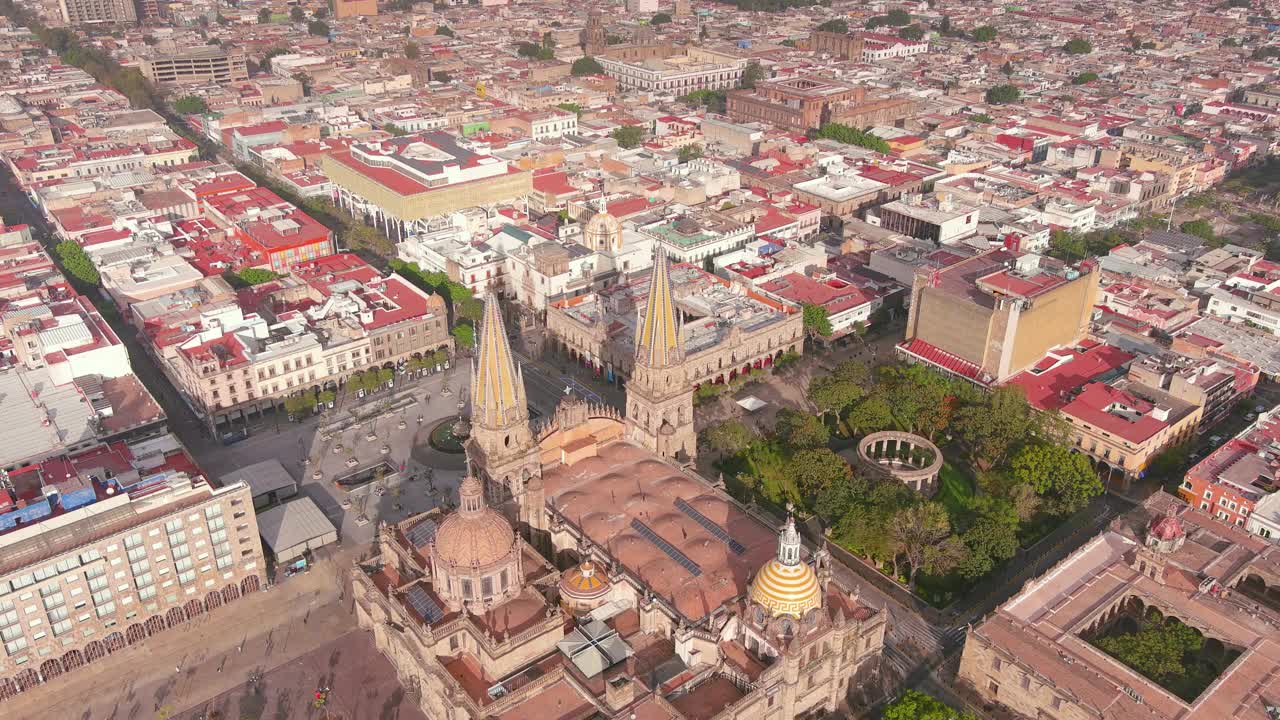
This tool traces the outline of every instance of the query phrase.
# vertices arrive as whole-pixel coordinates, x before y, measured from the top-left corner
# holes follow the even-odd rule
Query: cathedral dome
[[[821,606],[821,588],[814,568],[800,560],[801,541],[793,519],[789,517],[787,523],[780,534],[778,555],[758,571],[749,588],[749,599],[763,608],[772,616],[787,615],[800,618],[810,611]]]
[[[460,503],[458,511],[449,515],[440,525],[436,532],[433,550],[437,560],[443,564],[459,567],[483,568],[507,560],[515,547],[515,534],[511,525],[501,514],[484,503],[482,486],[477,479],[470,477],[464,479],[459,489]]]
[[[588,248],[600,252],[618,250],[622,248],[623,227],[620,221],[606,211],[602,211],[593,215],[587,223],[584,229],[584,243]]]
[[[610,590],[610,582],[603,570],[598,564],[590,560],[586,560],[563,574],[560,583],[560,591],[562,603],[573,610],[590,610],[599,605]]]

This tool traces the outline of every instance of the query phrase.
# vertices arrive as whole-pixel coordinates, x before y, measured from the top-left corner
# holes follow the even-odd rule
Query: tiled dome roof
[[[458,566],[483,567],[496,563],[508,557],[515,544],[515,533],[509,522],[498,512],[485,506],[481,484],[474,478],[465,478],[459,488],[460,502],[459,510],[447,517],[436,531],[434,542],[434,551],[438,560]]]
[[[562,596],[575,601],[584,601],[596,599],[609,592],[609,580],[594,562],[587,560],[564,573],[561,578],[560,589]]]
[[[1171,541],[1181,537],[1185,536],[1185,532],[1179,520],[1174,515],[1164,515],[1153,520],[1149,528],[1149,534],[1159,540],[1164,541]]]
[[[817,577],[811,566],[803,562],[796,565],[786,565],[776,558],[767,563],[757,574],[750,587],[750,599],[763,607],[773,615],[790,615],[798,617],[821,605],[821,592]]]
[[[793,518],[789,517],[779,536],[778,555],[758,571],[749,588],[750,599],[764,608],[773,616],[788,615],[799,618],[811,610],[821,606],[821,588],[814,569],[800,559],[802,543]]]

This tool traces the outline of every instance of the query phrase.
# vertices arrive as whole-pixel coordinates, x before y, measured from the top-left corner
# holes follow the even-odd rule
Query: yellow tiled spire
[[[683,360],[683,337],[676,313],[670,278],[670,265],[665,250],[659,245],[656,251],[646,308],[636,340],[637,360],[655,368],[667,367]]]
[[[473,363],[472,386],[472,423],[487,427],[502,427],[527,417],[527,406],[522,374],[513,357],[496,296],[492,293],[487,296],[480,328],[479,351]]]

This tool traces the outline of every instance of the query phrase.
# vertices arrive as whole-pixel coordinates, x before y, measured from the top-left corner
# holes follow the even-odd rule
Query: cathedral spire
[[[665,250],[659,245],[656,249],[646,309],[636,337],[636,360],[653,368],[669,367],[683,360],[684,347],[681,328],[678,322],[670,280],[670,265]]]
[[[491,293],[486,297],[483,317],[480,328],[479,351],[473,364],[472,397],[472,424],[497,429],[527,418],[527,404],[522,374],[514,359],[503,323],[496,295]]]

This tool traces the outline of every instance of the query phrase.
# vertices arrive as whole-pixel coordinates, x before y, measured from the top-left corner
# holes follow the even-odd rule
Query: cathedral
[[[487,299],[473,369],[467,470],[454,512],[435,510],[380,528],[372,554],[352,571],[357,614],[428,717],[445,720],[528,717],[716,720],[797,718],[836,710],[852,684],[876,672],[885,634],[885,615],[833,581],[827,552],[807,550],[791,517],[780,528],[688,469],[696,450],[691,393],[682,381],[684,334],[672,301],[668,260],[660,251],[654,262],[653,288],[638,325],[635,374],[627,388],[626,414],[567,396],[546,422],[531,424],[521,369],[514,359],[495,297]]]

